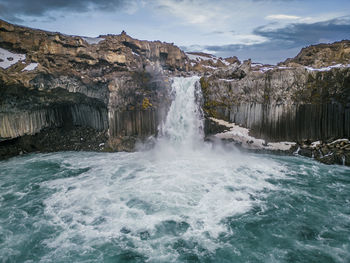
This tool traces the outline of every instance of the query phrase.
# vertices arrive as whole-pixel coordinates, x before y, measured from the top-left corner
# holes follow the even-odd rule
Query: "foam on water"
[[[65,161],[66,165],[92,168],[82,176],[45,182],[45,186],[56,190],[55,194],[45,200],[46,212],[62,230],[60,236],[46,242],[50,247],[66,250],[75,247],[69,241],[75,237],[82,240],[82,244],[88,249],[99,243],[117,239],[124,249],[133,249],[151,259],[160,258],[170,261],[177,252],[174,245],[179,238],[197,244],[199,250],[213,251],[221,244],[217,240],[218,236],[228,230],[221,221],[230,216],[248,211],[260,199],[255,197],[264,195],[264,190],[275,188],[265,180],[271,176],[281,176],[281,167],[270,161],[242,156],[235,152],[228,154],[222,149],[203,143],[203,115],[200,109],[200,95],[197,76],[192,78],[175,78],[173,85],[174,100],[171,106],[165,122],[160,128],[161,135],[155,148],[149,151],[134,153],[122,153],[105,156],[96,155],[92,157],[72,159]]]
[[[226,227],[221,221],[230,216],[248,211],[258,200],[257,196],[264,196],[264,190],[274,188],[266,179],[281,172],[275,167],[270,167],[260,160],[255,159],[243,164],[232,158],[218,158],[208,152],[210,158],[204,153],[194,153],[190,155],[178,156],[177,160],[170,160],[154,158],[154,151],[145,153],[121,154],[101,155],[93,156],[82,159],[73,157],[63,163],[68,166],[91,167],[89,171],[77,177],[59,179],[42,183],[47,187],[55,189],[55,194],[45,200],[45,213],[52,218],[52,223],[58,225],[62,230],[60,235],[51,240],[47,240],[47,244],[53,248],[62,249],[62,255],[68,249],[75,249],[74,242],[70,245],[70,240],[81,239],[82,244],[88,249],[107,240],[123,239],[128,240],[120,243],[126,249],[134,249],[138,252],[151,258],[166,257],[170,260],[174,255],[173,243],[180,237],[189,242],[194,242],[204,249],[211,251],[215,250],[219,244],[216,240],[220,233],[227,231]]]

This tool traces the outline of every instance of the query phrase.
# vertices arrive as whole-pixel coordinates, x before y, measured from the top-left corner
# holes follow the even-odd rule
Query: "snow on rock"
[[[24,61],[26,59],[26,55],[24,54],[19,54],[13,53],[9,51],[2,48],[0,48],[0,66],[1,68],[6,69],[20,61]]]
[[[209,57],[205,56],[197,55],[186,53],[186,54],[190,60],[200,61],[203,60],[209,60],[213,59],[213,57]]]
[[[201,53],[197,54],[186,53],[187,57],[191,60],[191,66],[193,66],[203,61],[211,61],[215,64],[217,64],[219,61],[226,66],[228,66],[232,64],[224,59],[220,58],[219,58],[213,55],[209,54],[200,55],[200,54]],[[214,69],[214,67],[210,68],[213,69]],[[207,68],[209,68],[208,66]]]
[[[261,72],[266,72],[274,69],[274,67],[263,67],[258,70]]]
[[[350,143],[350,141],[347,139],[338,139],[334,141],[329,144],[334,144],[342,142],[349,143]]]
[[[83,37],[81,38],[87,42],[87,43],[91,45],[95,44],[99,44],[101,41],[105,40],[105,38],[101,38],[97,37],[96,38],[88,37]]]
[[[316,148],[316,147],[321,145],[321,141],[314,141],[316,142],[312,142],[311,146],[312,148]]]
[[[224,60],[219,60],[227,66],[231,65],[230,64],[228,61]]]
[[[234,79],[223,79],[221,78],[218,80],[226,82],[232,82],[237,80]]]
[[[30,71],[36,69],[38,65],[38,63],[31,63],[25,67],[22,71],[22,72],[25,71]]]
[[[286,151],[291,149],[296,143],[292,142],[284,142],[268,143],[266,144],[264,140],[253,137],[249,135],[249,129],[241,127],[233,123],[226,122],[226,121],[213,118],[209,118],[213,121],[230,129],[229,131],[221,133],[216,134],[215,137],[222,139],[232,139],[237,142],[241,143],[242,147],[249,149],[258,149],[273,150],[277,150]]]
[[[337,64],[335,65],[322,68],[317,68],[307,67],[306,65],[305,69],[307,69],[309,71],[321,71],[321,72],[325,71],[329,71],[334,68],[350,68],[350,64],[345,65],[341,64]]]
[[[216,70],[218,68],[216,67],[205,65],[203,65],[203,67],[210,69]]]

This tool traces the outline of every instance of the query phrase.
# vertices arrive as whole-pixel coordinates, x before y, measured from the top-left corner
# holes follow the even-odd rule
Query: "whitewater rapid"
[[[333,204],[332,192],[337,191],[346,192],[350,185],[345,176],[348,171],[324,166],[292,157],[272,157],[268,155],[244,155],[235,149],[203,142],[203,114],[201,110],[201,95],[197,77],[187,78],[177,78],[173,80],[172,91],[174,98],[166,119],[159,129],[159,137],[154,148],[133,153],[84,153],[66,152],[51,154],[37,154],[14,158],[7,162],[0,162],[1,193],[0,200],[2,214],[0,218],[0,254],[5,261],[64,262],[288,262],[298,262],[298,255],[294,255],[293,251],[301,251],[307,259],[316,244],[321,248],[318,259],[322,254],[338,263],[350,257],[346,236],[336,239],[331,245],[321,233],[329,218],[321,212],[328,209],[332,222],[337,222],[339,228],[330,233],[350,233],[346,228],[350,221],[346,211],[336,204],[336,200],[350,204],[347,194],[339,195]],[[324,173],[335,182],[330,183],[321,179]],[[309,242],[304,236],[313,236],[315,231],[316,238]],[[320,228],[315,228],[309,220],[319,223]],[[321,199],[328,196],[326,209]],[[310,189],[314,184],[321,188]]]
[[[108,157],[97,155],[92,158],[64,161],[64,165],[73,166],[81,168],[90,167],[88,172],[76,178],[49,181],[45,186],[58,191],[45,201],[47,215],[53,218],[53,221],[63,229],[62,235],[49,244],[54,247],[73,246],[67,242],[67,237],[82,236],[90,246],[99,239],[103,242],[107,238],[127,238],[137,248],[138,252],[154,259],[161,257],[166,261],[171,259],[175,253],[168,246],[180,236],[187,241],[195,242],[209,251],[214,251],[220,245],[214,240],[227,229],[221,221],[230,216],[248,211],[257,201],[256,195],[264,195],[263,190],[275,188],[265,180],[272,176],[282,176],[282,168],[270,161],[243,156],[233,149],[229,155],[223,148],[203,143],[203,115],[200,104],[201,95],[197,77],[191,78],[174,78],[172,88],[174,98],[165,121],[160,127],[160,134],[154,149],[148,151],[133,153],[122,153]],[[159,233],[161,228],[166,228],[168,224],[173,225],[168,233]],[[97,221],[102,223],[93,225]]]

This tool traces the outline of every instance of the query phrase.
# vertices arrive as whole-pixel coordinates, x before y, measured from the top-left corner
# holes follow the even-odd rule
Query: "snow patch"
[[[224,60],[219,60],[227,66],[231,65],[230,64],[228,61]]]
[[[321,141],[316,141],[312,143],[311,146],[312,148],[316,148],[317,146],[321,145]]]
[[[215,67],[207,65],[203,65],[203,67],[210,69],[216,70],[218,68],[216,67]]]
[[[221,78],[218,80],[228,82],[232,82],[236,80],[232,79],[221,79]]]
[[[20,61],[24,61],[26,59],[26,55],[24,54],[19,54],[13,53],[9,51],[2,48],[0,48],[0,67],[4,69],[6,69]]]
[[[262,67],[262,69],[261,67],[259,71],[264,73],[265,72],[275,69],[272,67]]]
[[[97,37],[95,38],[89,37],[83,37],[81,38],[87,42],[87,43],[91,45],[98,44],[102,41],[106,39],[105,38],[101,38]]]
[[[350,68],[350,64],[345,65],[341,64],[337,64],[335,65],[321,68],[317,68],[307,67],[306,65],[305,69],[307,69],[309,71],[319,71],[321,72],[325,71],[329,71],[334,68]]]
[[[226,132],[216,134],[215,137],[222,139],[232,139],[237,142],[241,143],[242,147],[249,149],[258,149],[273,150],[277,150],[286,151],[291,149],[296,143],[292,142],[282,142],[268,143],[266,144],[264,140],[253,137],[249,135],[249,129],[241,127],[233,123],[226,122],[226,121],[213,118],[209,118],[220,125],[226,126],[226,127],[231,129]]]
[[[208,57],[204,56],[196,55],[186,53],[186,54],[190,60],[200,61],[203,60],[211,60],[212,58],[213,57]]]
[[[219,62],[219,61],[225,65],[226,66],[228,66],[232,64],[224,59],[220,58],[219,58],[213,55],[208,54],[208,56],[195,55],[193,54],[186,53],[186,54],[191,61],[192,61],[191,64],[193,66],[198,63],[202,61],[211,61],[215,64]],[[194,61],[196,62],[193,62]]]
[[[31,63],[25,67],[22,71],[22,72],[25,71],[30,71],[36,69],[38,65],[38,63]]]
[[[334,144],[342,142],[349,143],[350,143],[350,141],[347,139],[338,139],[334,141],[329,144]]]

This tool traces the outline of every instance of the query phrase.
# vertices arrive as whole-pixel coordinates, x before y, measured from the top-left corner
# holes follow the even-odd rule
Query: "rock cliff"
[[[325,45],[313,46],[303,49],[297,57],[277,66],[254,64],[248,61],[223,68],[214,69],[210,74],[201,78],[201,84],[205,100],[204,107],[207,116],[222,119],[250,129],[250,135],[264,140],[263,145],[272,142],[284,141],[297,142],[301,146],[308,147],[305,143],[320,140],[332,142],[336,139],[350,137],[350,60],[347,40],[333,45]],[[336,158],[336,163],[343,163],[344,157],[350,164],[350,151],[336,151],[341,155]],[[317,150],[313,155],[321,159],[330,152],[320,154]],[[330,49],[334,53],[327,53]]]
[[[135,142],[156,134],[159,122],[163,119],[171,100],[169,94],[170,78],[175,75],[201,75],[201,84],[204,100],[204,109],[207,119],[206,128],[207,134],[225,129],[211,120],[220,119],[233,123],[229,127],[249,128],[249,138],[259,138],[255,142],[247,141],[247,145],[263,144],[266,149],[274,142],[287,141],[298,143],[291,151],[299,150],[301,154],[314,157],[328,163],[350,163],[350,149],[346,139],[337,144],[337,140],[350,138],[350,41],[343,41],[332,44],[322,44],[304,48],[296,57],[282,62],[276,66],[253,63],[249,60],[242,62],[235,57],[219,58],[209,54],[194,52],[186,54],[174,45],[157,41],[142,41],[132,38],[123,32],[119,35],[103,35],[96,38],[73,36],[16,26],[0,20],[0,158],[32,151],[83,150],[133,150]],[[312,141],[323,140],[314,147]]]
[[[298,55],[294,58],[287,59],[286,61],[279,64],[279,65],[284,66],[309,66],[315,68],[319,68],[326,67],[339,64],[347,65],[350,61],[350,40],[342,40],[344,41],[337,42],[330,44],[323,44],[313,45],[302,49]]]
[[[131,150],[135,141],[156,133],[159,120],[162,116],[162,109],[167,107],[169,75],[188,70],[187,56],[176,46],[158,41],[151,42],[133,39],[124,32],[119,35],[107,35],[94,38],[71,36],[16,26],[0,20],[0,141],[7,141],[1,152],[3,156],[29,150],[30,139],[26,139],[26,145],[17,145],[20,136],[30,136],[44,131],[48,133],[65,128],[66,132],[86,126],[90,140],[84,140],[84,133],[78,134],[86,144],[75,147],[79,149],[87,149],[102,132],[105,139],[99,139],[103,149]],[[50,151],[50,143],[41,142],[40,146],[34,145],[38,142],[32,141],[33,149]],[[75,141],[78,139],[67,136],[66,148],[63,142],[61,150],[70,149],[69,140]],[[90,131],[95,131],[96,136],[92,136]]]

